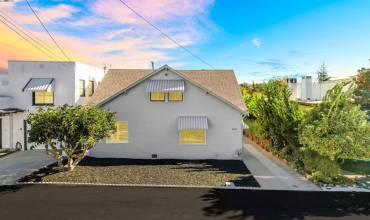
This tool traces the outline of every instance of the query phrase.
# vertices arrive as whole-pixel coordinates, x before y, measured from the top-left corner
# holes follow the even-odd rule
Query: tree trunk
[[[66,170],[69,171],[73,171],[73,170],[75,167],[74,162],[72,158],[68,158],[67,165],[66,166]]]

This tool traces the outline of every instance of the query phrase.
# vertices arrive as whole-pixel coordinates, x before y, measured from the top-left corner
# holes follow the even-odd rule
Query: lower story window
[[[48,92],[40,91],[38,92],[34,92],[33,95],[33,105],[53,105],[54,103],[54,93],[52,92]]]
[[[124,143],[128,142],[128,121],[117,121],[116,124],[116,132],[112,134],[112,135],[107,138],[107,142],[110,143]]]
[[[206,144],[206,130],[180,130],[179,133],[179,139],[180,144]]]

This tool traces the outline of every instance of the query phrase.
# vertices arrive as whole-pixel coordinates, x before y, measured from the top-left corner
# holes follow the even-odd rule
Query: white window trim
[[[178,132],[178,144],[184,146],[205,146],[209,145],[207,143],[207,130],[203,130],[205,131],[205,142],[203,143],[181,143],[180,136],[180,132]]]

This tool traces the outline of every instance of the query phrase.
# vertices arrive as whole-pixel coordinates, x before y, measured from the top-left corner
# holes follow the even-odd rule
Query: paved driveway
[[[42,167],[50,164],[56,161],[47,155],[46,155],[44,151],[40,150],[36,150],[34,151],[20,151],[16,152],[4,157],[5,158],[0,158],[0,185],[11,185],[16,183],[16,181],[24,176],[29,174],[36,170],[40,169]]]
[[[369,193],[288,191],[266,190],[235,190],[195,188],[172,188],[138,187],[80,186],[40,185],[26,185],[22,187],[17,185],[7,189],[0,187],[0,201],[1,219],[48,219],[59,220],[70,219],[87,220],[102,219],[107,220],[112,219],[165,220],[190,219],[188,220],[221,219],[237,220],[246,219],[347,219],[369,219],[370,211],[370,201]]]
[[[317,191],[321,189],[304,178],[304,177],[285,164],[270,153],[256,146],[245,139],[244,152],[244,162],[254,177],[263,189],[286,190],[294,190]]]

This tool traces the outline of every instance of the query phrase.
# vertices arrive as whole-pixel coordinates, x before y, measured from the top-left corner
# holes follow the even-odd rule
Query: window
[[[33,105],[53,105],[54,103],[54,93],[52,92],[33,92]]]
[[[168,93],[168,101],[183,101],[183,93],[181,92],[172,92]]]
[[[117,121],[116,126],[116,132],[109,137],[107,139],[107,143],[127,143],[128,141],[128,121]]]
[[[94,88],[95,90],[94,85],[94,81],[91,81],[90,79],[88,86],[88,96],[92,96],[94,92]]]
[[[206,130],[180,130],[179,133],[179,139],[180,144],[206,144]]]
[[[79,80],[79,91],[80,97],[85,97],[85,80]]]
[[[150,95],[150,100],[153,101],[165,101],[165,93],[161,92],[151,92]]]

